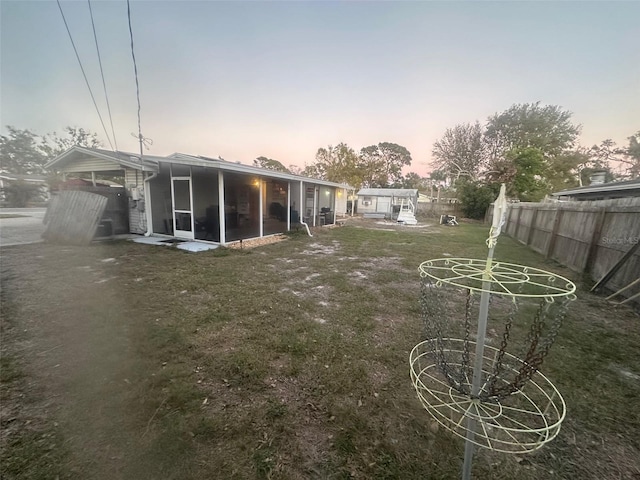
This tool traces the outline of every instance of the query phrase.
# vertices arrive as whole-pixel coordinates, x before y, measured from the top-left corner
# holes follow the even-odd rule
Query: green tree
[[[489,117],[485,133],[485,138],[492,158],[503,157],[505,153],[515,148],[537,148],[545,158],[553,158],[574,147],[581,130],[581,125],[574,125],[571,121],[572,113],[554,105],[541,105],[539,101],[535,103],[515,104],[505,111]]]
[[[539,201],[551,190],[545,180],[547,171],[545,160],[541,151],[536,148],[519,148],[509,151],[507,159],[511,160],[516,169],[516,174],[512,183],[507,185],[507,193],[517,197],[520,201],[534,202]]]
[[[392,184],[399,183],[402,179],[402,167],[411,165],[412,159],[410,152],[403,146],[394,143],[386,142],[382,142],[376,145],[372,145],[361,149],[357,169],[361,171],[363,186],[372,187],[387,187]]]
[[[548,167],[546,178],[547,183],[551,192],[559,191],[580,186],[579,176],[584,169],[588,164],[590,156],[582,149],[575,149],[564,153],[556,157],[552,163]]]
[[[524,201],[538,201],[551,191],[551,185],[547,182],[548,172],[548,166],[540,150],[536,148],[515,148],[508,152],[504,159],[495,160],[492,171],[487,172],[486,179],[489,184],[498,185],[505,182],[507,196]]]
[[[616,143],[610,139],[606,139],[601,142],[600,145],[594,145],[589,149],[589,153],[592,167],[596,169],[609,169],[612,161],[619,161],[618,155],[620,151],[616,146]]]
[[[315,157],[315,163],[305,167],[304,173],[309,176],[330,181],[342,183],[347,183],[354,187],[358,188],[362,185],[363,179],[362,173],[359,167],[359,158],[355,151],[345,143],[341,143],[336,146],[329,145],[327,148],[319,148]]]
[[[446,184],[448,181],[448,177],[447,173],[443,170],[436,169],[431,172],[430,177],[431,182],[434,183],[440,184],[442,183]]]
[[[432,153],[434,159],[431,164],[437,169],[442,171],[455,180],[464,177],[475,178],[486,163],[486,146],[481,125],[477,122],[473,124],[460,124],[446,130],[442,138],[434,143]]]
[[[253,165],[257,167],[276,171],[286,173],[291,173],[290,170],[285,167],[282,163],[277,160],[272,159],[262,156],[261,156],[253,160]]]
[[[393,184],[392,187],[394,188],[417,189],[423,191],[428,190],[429,186],[429,179],[425,178],[414,172],[410,172],[402,177],[400,181]]]
[[[530,201],[541,199],[545,193],[549,193],[554,189],[575,184],[578,166],[573,163],[579,158],[573,155],[581,126],[573,124],[571,120],[572,114],[558,106],[552,105],[542,105],[537,102],[514,105],[504,112],[489,117],[485,137],[490,159],[487,177],[492,180],[506,183],[508,187],[508,194]]]
[[[0,159],[1,169],[7,172],[17,174],[43,174],[45,165],[48,159],[42,148],[41,140],[39,136],[29,130],[23,130],[17,129],[11,126],[7,126],[8,134],[0,136]]]
[[[83,128],[68,126],[64,128],[64,132],[61,137],[55,131],[51,134],[46,134],[43,138],[41,149],[50,160],[74,146],[79,146],[87,148],[101,148],[103,145],[98,138],[97,134],[83,129]]]
[[[634,179],[640,177],[640,130],[633,135],[627,138],[629,142],[628,146],[620,151],[621,155],[620,160],[625,166],[630,179]]]

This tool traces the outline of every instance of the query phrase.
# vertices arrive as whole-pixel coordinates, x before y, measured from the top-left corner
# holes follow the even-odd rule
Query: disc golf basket
[[[469,480],[474,447],[509,453],[524,453],[534,451],[557,436],[567,408],[562,396],[548,378],[538,371],[556,337],[570,302],[575,299],[575,285],[566,278],[540,269],[493,260],[493,251],[505,217],[504,185],[494,208],[494,220],[488,241],[489,251],[487,259],[443,258],[426,261],[420,264],[422,313],[427,339],[414,347],[410,355],[411,377],[419,399],[430,415],[444,428],[465,439],[465,455],[462,478]]]

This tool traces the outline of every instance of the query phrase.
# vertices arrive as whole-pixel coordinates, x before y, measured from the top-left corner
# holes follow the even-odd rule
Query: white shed
[[[418,193],[417,189],[376,188],[375,188],[364,188],[357,192],[358,200],[357,212],[363,214],[382,214],[386,217],[391,218],[393,213],[393,206],[405,204],[410,200],[413,205],[417,205]]]

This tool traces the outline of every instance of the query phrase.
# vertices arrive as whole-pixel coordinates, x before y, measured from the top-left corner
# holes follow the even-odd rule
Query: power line
[[[137,109],[138,127],[138,136],[140,147],[140,160],[142,163],[144,137],[142,136],[141,129],[141,117],[140,110],[141,112],[139,87],[138,74],[136,60],[134,50],[134,43],[131,22],[130,2],[131,1],[127,0],[127,7],[128,23],[130,35],[131,43],[131,50],[134,69],[135,82],[136,86]]]
[[[118,149],[118,147],[114,128],[112,118],[106,85],[101,58],[94,21],[91,4],[91,0],[87,0],[89,8],[92,26],[100,69],[100,72],[102,80],[106,103],[107,105],[110,123],[111,128],[116,152]]]
[[[112,150],[114,150],[113,145],[109,136],[103,120],[98,108],[96,101],[87,78],[85,71],[83,67],[76,47],[74,42],[64,14],[59,0],[56,0],[63,20],[69,37],[77,59],[87,86],[89,90],[94,106],[98,115],[107,139],[110,145]]]

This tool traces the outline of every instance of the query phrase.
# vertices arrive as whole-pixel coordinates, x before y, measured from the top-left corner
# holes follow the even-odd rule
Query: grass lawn
[[[248,250],[221,249],[194,254],[172,248],[117,242],[75,247],[42,244],[2,248],[1,474],[6,479],[215,479],[343,479],[459,479],[464,442],[438,426],[420,405],[409,378],[408,352],[424,338],[419,302],[419,262],[445,255],[486,258],[487,227],[479,225],[416,228],[381,225],[373,221],[348,221],[345,227],[315,231],[313,239],[299,233],[282,242]],[[474,479],[638,479],[640,471],[640,317],[628,308],[615,308],[580,286],[577,298],[542,370],[564,395],[569,412],[558,437],[535,454],[516,456],[478,450],[474,459]],[[554,271],[573,279],[571,272],[503,236],[495,252],[498,259]]]

